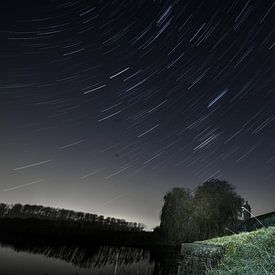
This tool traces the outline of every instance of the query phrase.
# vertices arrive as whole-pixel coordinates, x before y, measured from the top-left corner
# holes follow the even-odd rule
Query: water
[[[122,247],[106,246],[88,247],[48,245],[24,243],[21,242],[20,244],[0,243],[0,274],[11,275],[46,275],[66,275],[107,274],[123,275],[130,274],[140,275],[153,274],[176,274],[178,260],[177,259],[177,253],[175,249],[159,248],[136,248]]]

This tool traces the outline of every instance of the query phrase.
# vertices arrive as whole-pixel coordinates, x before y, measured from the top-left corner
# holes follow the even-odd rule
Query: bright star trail
[[[224,179],[235,185],[238,192],[249,201],[255,214],[259,214],[274,210],[275,149],[274,136],[275,109],[274,82],[274,1],[207,0],[157,1],[132,0],[110,1],[49,1],[4,1],[1,8],[0,41],[1,48],[0,101],[1,130],[0,179],[2,190],[11,192],[0,192],[0,200],[9,203],[41,204],[90,212],[144,223],[151,227],[158,224],[163,194],[174,186],[195,187],[211,177]],[[43,178],[43,184],[27,184],[39,178]]]

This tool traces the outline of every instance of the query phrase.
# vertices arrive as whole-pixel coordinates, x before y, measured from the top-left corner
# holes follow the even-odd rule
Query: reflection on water
[[[148,274],[158,275],[191,274],[198,275],[203,273],[192,272],[192,268],[187,270],[182,268],[182,258],[179,254],[179,249],[163,247],[139,248],[111,246],[99,246],[87,247],[79,246],[49,245],[19,241],[21,243],[0,242],[0,274],[11,275],[29,275],[36,274],[47,275],[76,274],[80,275],[93,274],[101,274],[130,275],[134,274],[144,275]]]
[[[78,247],[68,246],[46,246],[20,247],[12,245],[15,251],[27,251],[34,254],[40,254],[44,255],[48,257],[60,259],[70,263],[81,268],[91,269],[94,268],[101,268],[107,265],[119,266],[124,265],[128,265],[141,262],[148,261],[149,257],[149,252],[143,249],[120,247],[114,247],[104,246],[89,248]]]
[[[164,269],[161,262],[164,258],[167,263],[168,258],[163,257],[164,249],[149,249],[122,247],[101,246],[95,247],[64,246],[58,245],[48,245],[25,243],[19,243],[21,244],[1,243],[0,252],[1,274],[11,275],[16,274],[48,274],[46,275],[55,274],[118,274],[174,274],[170,272],[167,273],[160,270]]]

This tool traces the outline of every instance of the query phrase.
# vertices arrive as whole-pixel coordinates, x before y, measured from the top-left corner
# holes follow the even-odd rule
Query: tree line
[[[169,244],[178,244],[184,242],[192,242],[197,240],[201,240],[223,235],[228,234],[232,228],[236,225],[241,212],[241,208],[244,202],[243,198],[237,194],[233,185],[225,181],[216,179],[212,179],[205,182],[192,191],[187,188],[183,188],[175,187],[164,195],[164,204],[161,211],[160,220],[160,226],[154,229],[159,236]]]
[[[105,217],[101,215],[92,214],[88,213],[80,212],[64,209],[60,209],[51,207],[47,207],[40,205],[33,205],[25,204],[27,205],[17,204],[12,205],[0,203],[0,217],[5,218],[22,218],[20,219],[34,218],[46,220],[57,221],[78,222],[76,223],[88,224],[95,229],[102,230],[127,231],[135,232],[139,232],[144,230],[145,225],[141,223],[131,222],[127,222],[126,220],[109,217]]]
[[[160,216],[160,225],[154,231],[150,238],[150,242],[158,244],[170,244],[175,245],[185,242],[189,242],[206,239],[227,234],[237,225],[244,199],[236,193],[234,186],[226,181],[215,179],[211,179],[199,186],[193,191],[187,188],[177,187],[166,193],[164,197],[164,202]],[[86,238],[93,232],[121,232],[117,239],[122,240],[129,237],[125,232],[144,232],[145,224],[133,222],[128,222],[123,219],[117,219],[100,215],[42,206],[42,205],[17,204],[11,205],[0,203],[0,219],[2,226],[7,225],[7,229],[16,227],[16,224],[20,223],[19,227],[27,232],[32,228],[36,233],[40,231],[46,232],[50,224],[63,232],[66,228],[69,237],[73,232]],[[28,224],[22,220],[37,219]],[[104,234],[105,239],[109,236],[111,241],[112,235]],[[48,225],[42,222],[52,221]],[[143,238],[147,242],[148,234]],[[16,222],[12,221],[15,217]],[[36,221],[36,227],[33,226]],[[18,221],[19,218],[22,222]]]

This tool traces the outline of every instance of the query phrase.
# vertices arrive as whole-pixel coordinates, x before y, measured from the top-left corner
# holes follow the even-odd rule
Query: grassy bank
[[[207,240],[202,243],[205,243],[223,245],[225,248],[225,253],[219,265],[211,270],[210,270],[209,274],[215,275],[218,274],[233,274],[240,275],[245,274],[250,275],[259,274],[269,274],[267,275],[275,274],[275,227],[269,227],[246,233],[242,233],[234,235]]]

